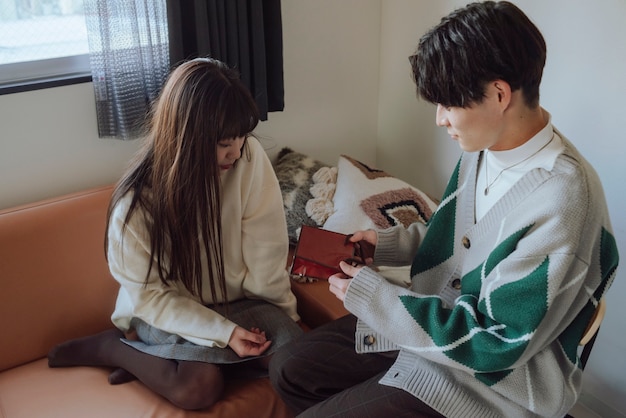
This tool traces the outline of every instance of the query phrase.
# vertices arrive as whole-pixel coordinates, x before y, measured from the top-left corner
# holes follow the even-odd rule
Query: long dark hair
[[[220,170],[216,155],[217,144],[220,140],[249,136],[259,122],[258,109],[248,90],[239,79],[238,73],[216,60],[199,58],[183,63],[173,70],[151,110],[144,144],[128,169],[116,186],[108,210],[107,231],[114,208],[127,193],[132,192],[132,200],[124,221],[124,231],[134,212],[140,208],[145,212],[145,227],[149,234],[151,263],[147,266],[146,283],[154,263],[162,283],[167,286],[174,281],[181,282],[190,293],[202,299],[202,253],[206,253],[212,298],[215,303],[227,303],[227,297],[222,247]],[[108,235],[105,239],[105,249],[108,249]]]
[[[466,107],[483,101],[486,83],[499,79],[506,81],[514,92],[521,88],[525,102],[530,108],[539,105],[539,89],[546,58],[546,45],[543,37],[538,29],[518,7],[507,1],[472,3],[455,11],[442,19],[440,23],[428,32],[421,38],[415,55],[410,58],[418,95],[430,102],[445,106]]]

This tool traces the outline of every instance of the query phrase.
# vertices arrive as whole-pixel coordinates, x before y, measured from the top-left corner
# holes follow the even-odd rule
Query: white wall
[[[380,167],[418,187],[431,196],[439,198],[444,190],[449,176],[460,155],[460,148],[435,125],[434,106],[417,98],[408,57],[414,54],[420,35],[437,22],[439,18],[450,11],[443,1],[417,0],[383,0],[381,18],[381,55],[379,116],[377,154],[377,162]]]
[[[444,14],[466,2],[462,0],[283,0],[283,9],[286,103],[285,112],[270,114],[270,120],[261,124],[257,130],[265,139],[269,154],[273,155],[284,145],[332,164],[342,152],[377,165],[436,196],[441,194],[459,154],[458,146],[434,125],[434,107],[416,99],[407,59],[413,52],[420,35]],[[622,258],[626,258],[626,198],[621,181],[626,178],[626,166],[621,160],[626,153],[626,144],[621,123],[626,111],[626,57],[626,2],[622,0],[583,1],[577,0],[517,0],[519,4],[541,28],[548,42],[548,61],[542,87],[542,103],[552,113],[554,122],[581,150],[596,167],[603,181]],[[0,96],[0,209],[93,186],[115,182],[139,143],[97,139],[92,84],[85,84]],[[608,297],[608,312],[585,374],[584,402],[607,418],[626,412],[626,383],[625,368],[626,337],[620,322],[626,313],[618,297],[624,294],[626,269],[622,267]]]
[[[626,215],[626,196],[624,184],[626,177],[626,144],[623,123],[626,113],[626,3],[622,0],[585,1],[579,0],[515,0],[543,32],[548,48],[548,56],[541,91],[541,103],[553,115],[553,122],[580,150],[595,167],[603,183],[622,260],[622,266],[607,297],[608,310],[584,375],[585,382],[581,402],[603,417],[626,416],[626,335],[622,321],[626,314],[626,306],[620,299],[626,292]],[[440,196],[459,154],[458,145],[447,136],[445,129],[435,127],[435,107],[416,99],[407,58],[414,51],[420,35],[438,22],[441,16],[468,2],[464,0],[382,0],[380,93],[378,159],[379,166],[400,176],[433,195]]]
[[[329,164],[335,164],[340,153],[348,153],[369,163],[375,162],[376,156],[380,22],[380,0],[344,0],[337,2],[330,0],[288,0],[282,1],[285,71],[286,108],[284,112],[269,114],[269,120],[260,124],[256,132],[263,137],[263,142],[272,158],[284,145],[308,154]],[[138,140],[128,142],[98,138],[92,83],[0,96],[0,209],[93,186],[112,183],[119,177],[130,158],[140,145]]]
[[[285,112],[271,113],[268,121],[263,123],[256,132],[274,138],[278,143],[297,144],[295,150],[311,155],[329,164],[336,164],[339,155],[345,153],[373,164],[376,159],[376,153],[380,35],[380,0],[314,0],[282,0],[285,77]]]
[[[552,111],[554,121],[564,134],[570,138],[596,169],[603,183],[621,257],[621,268],[607,298],[608,312],[585,373],[585,396],[581,401],[594,407],[604,417],[612,417],[611,411],[602,409],[602,401],[626,416],[626,337],[623,320],[626,316],[626,306],[621,298],[626,294],[626,198],[625,190],[626,166],[623,161],[626,154],[626,136],[622,124],[626,115],[626,25],[626,2],[622,0],[606,0],[590,2],[561,0],[557,2],[529,2],[528,8],[544,32],[550,49],[543,88],[543,104]]]
[[[139,141],[98,140],[93,89],[91,83],[68,86],[0,96],[0,209],[89,187],[112,183],[118,178],[130,157],[136,150]]]

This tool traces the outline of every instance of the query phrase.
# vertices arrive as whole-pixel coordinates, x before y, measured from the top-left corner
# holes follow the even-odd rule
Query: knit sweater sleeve
[[[196,344],[208,346],[226,347],[236,324],[204,305],[182,287],[174,284],[166,286],[161,283],[157,268],[153,267],[145,283],[146,271],[151,262],[149,240],[143,225],[143,217],[140,211],[135,212],[127,226],[123,231],[123,223],[127,208],[127,201],[123,200],[114,210],[109,231],[109,249],[108,253],[109,267],[113,277],[121,284],[112,321],[119,329],[128,330],[131,318],[136,317],[161,330],[176,334]]]
[[[244,295],[249,298],[262,299],[279,307],[295,321],[300,320],[296,310],[296,298],[292,292],[289,276],[286,268],[288,253],[288,241],[286,221],[279,184],[270,161],[258,141],[250,137],[250,146],[252,150],[252,159],[248,178],[242,181],[242,203],[241,248],[243,263],[245,267],[242,284]]]
[[[400,225],[377,231],[377,244],[375,248],[374,259],[374,263],[379,266],[403,266],[410,265],[416,253],[427,230],[427,226],[420,222],[415,222],[406,228]]]
[[[377,351],[398,348],[409,350],[433,361],[473,373],[504,373],[526,363],[549,345],[569,334],[577,344],[587,319],[579,315],[590,299],[602,294],[612,279],[617,265],[617,252],[604,209],[604,202],[596,199],[589,190],[589,182],[579,173],[547,176],[545,172],[539,172],[517,186],[513,193],[533,187],[533,199],[521,198],[507,207],[505,201],[483,221],[492,225],[464,225],[457,222],[452,235],[438,237],[437,248],[444,248],[446,239],[453,250],[440,264],[419,263],[423,270],[413,271],[413,287],[408,289],[393,285],[369,268],[363,268],[351,282],[344,302],[347,309],[361,319],[362,323],[357,331],[357,350],[362,351]],[[443,271],[455,272],[461,281],[460,296],[448,307],[437,294],[420,293],[424,282],[449,280],[441,275]],[[469,203],[451,199],[446,203],[457,207],[449,218],[440,215],[437,222],[454,223]],[[576,346],[559,341],[569,356]],[[460,245],[464,238],[471,243],[471,248]]]

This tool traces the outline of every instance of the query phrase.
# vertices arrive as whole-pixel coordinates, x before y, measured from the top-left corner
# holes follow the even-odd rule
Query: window
[[[81,82],[90,80],[90,72],[87,35],[82,0],[0,0],[0,89],[5,93],[48,87],[52,85],[71,84],[70,80]]]

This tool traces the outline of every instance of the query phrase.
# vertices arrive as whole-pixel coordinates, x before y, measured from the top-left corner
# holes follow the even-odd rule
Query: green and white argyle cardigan
[[[618,263],[618,253],[611,227],[602,186],[596,172],[561,133],[566,150],[557,158],[552,172],[539,168],[530,171],[511,188],[479,222],[475,222],[474,201],[479,153],[463,153],[450,180],[439,208],[426,226],[415,224],[406,229],[399,227],[378,231],[378,243],[374,259],[376,264],[395,266],[412,264],[410,290],[391,284],[371,268],[363,268],[351,282],[344,303],[347,309],[359,318],[356,333],[356,350],[362,353],[400,350],[397,360],[379,383],[406,390],[447,417],[563,417],[576,401],[582,385],[582,373],[577,353],[578,343],[599,300],[611,285]],[[458,297],[443,298],[444,288],[456,285]]]

